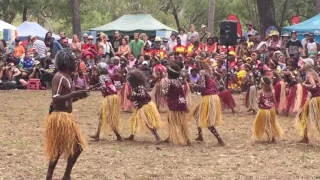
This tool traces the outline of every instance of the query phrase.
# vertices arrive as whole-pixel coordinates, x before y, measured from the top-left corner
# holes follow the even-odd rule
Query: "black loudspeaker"
[[[220,22],[220,44],[226,46],[233,46],[237,45],[237,38],[238,40],[237,31],[237,23],[238,22],[229,20],[225,20]]]

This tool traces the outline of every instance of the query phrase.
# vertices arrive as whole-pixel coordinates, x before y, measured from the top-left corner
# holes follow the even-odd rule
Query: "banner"
[[[275,32],[279,32],[275,26],[269,26],[266,30],[266,37],[270,34]]]
[[[237,31],[238,37],[242,37],[242,27],[240,22],[237,16],[233,14],[231,14],[225,19],[230,20],[232,20],[237,22]]]
[[[301,22],[299,15],[294,15],[293,17],[292,15],[291,21],[291,25],[293,25],[297,24]]]

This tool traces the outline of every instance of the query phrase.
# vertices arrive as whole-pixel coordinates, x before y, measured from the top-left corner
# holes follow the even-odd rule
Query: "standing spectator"
[[[61,43],[62,48],[69,48],[69,44],[67,39],[62,39],[64,40],[60,40],[62,44]]]
[[[301,42],[297,39],[297,33],[296,31],[292,31],[291,34],[291,38],[288,42],[286,46],[286,51],[287,57],[293,57],[295,55],[300,55],[298,54],[302,52],[302,46]]]
[[[123,56],[127,58],[131,51],[130,46],[129,48],[128,42],[127,40],[123,38],[122,40],[121,38],[121,46],[118,47],[118,50],[116,54],[120,56],[120,57]]]
[[[198,40],[199,42],[200,39],[199,34],[196,30],[195,32],[195,27],[192,23],[189,28],[190,28],[190,32],[187,33],[187,38],[188,42],[190,42],[192,37],[195,37],[197,41]]]
[[[125,34],[124,39],[126,39],[128,43],[130,42],[130,38],[127,34],[126,36]]]
[[[58,41],[54,40],[53,36],[52,38],[52,34],[51,32],[47,32],[46,36],[45,37],[45,41],[44,41],[46,45],[47,49],[47,52],[49,52],[51,58],[54,58],[58,51],[62,50],[63,49],[61,45]]]
[[[169,52],[170,53],[172,53],[174,49],[174,48],[177,44],[177,35],[173,32],[170,37],[170,41],[168,42]]]
[[[177,55],[178,54],[186,55],[187,51],[187,48],[186,47],[182,45],[182,41],[180,37],[178,37],[177,40],[177,45],[173,48],[173,52]]]
[[[78,35],[73,35],[71,44],[70,46],[73,52],[76,56],[78,60],[80,59],[82,54],[82,50],[80,41],[78,37]]]
[[[207,43],[207,39],[210,37],[210,33],[206,30],[206,26],[207,25],[203,24],[201,26],[201,31],[199,36],[200,38],[200,43],[205,44]]]
[[[118,52],[118,48],[120,47],[122,43],[121,44],[121,39],[122,39],[119,32],[117,31],[115,31],[114,34],[112,41],[112,45],[114,49],[115,52]]]
[[[82,40],[81,45],[81,46],[83,50],[83,46],[88,43],[88,35],[89,34],[85,33],[83,35],[83,42]]]
[[[33,45],[34,52],[35,56],[34,56],[35,58],[33,59],[40,61],[42,68],[46,68],[47,54],[46,46],[44,42],[40,40],[39,41],[37,36],[35,36],[31,38]]]
[[[164,38],[163,41],[163,43],[160,48],[167,53],[169,53],[169,50],[168,39]]]
[[[107,35],[106,34],[102,34],[101,36],[100,34],[101,40],[101,42],[99,44],[99,53],[102,53],[102,57],[107,59],[107,60],[111,58],[115,55],[114,50],[111,43],[110,44],[109,39]]]
[[[301,41],[302,46],[305,51],[306,49],[305,48],[308,41],[309,41],[310,37],[310,32],[306,32],[304,35],[304,37]]]
[[[181,45],[183,46],[187,46],[188,38],[187,34],[185,34],[185,30],[181,29],[180,28],[178,37],[180,37],[181,41]]]
[[[18,65],[20,61],[20,59],[24,57],[25,53],[25,49],[22,45],[22,41],[21,43],[19,38],[16,38],[15,41],[15,45],[13,51],[13,55],[15,59],[15,65]]]
[[[246,25],[248,29],[248,31],[246,33],[247,37],[246,35],[247,41],[249,38],[248,37],[249,35],[254,36],[255,36],[259,33],[257,31],[253,29],[253,24],[250,22],[249,21]]]
[[[58,41],[60,44],[61,46],[63,44],[63,40],[66,39],[67,39],[65,32],[60,32],[59,35],[60,36],[60,40]]]
[[[271,56],[273,55],[275,51],[277,51],[281,49],[281,45],[282,45],[281,41],[279,37],[279,32],[274,32],[269,35],[270,37],[271,35],[271,41],[269,45],[268,44],[269,55]]]
[[[140,55],[142,54],[144,46],[144,41],[140,40],[139,37],[139,33],[134,33],[134,40],[131,41],[129,45],[132,52],[135,58],[136,58]]]
[[[141,35],[140,33],[140,38],[139,36],[140,40],[144,41],[144,46],[147,44],[149,44],[151,48],[152,44],[152,43],[149,39],[148,35],[146,33],[142,33]]]
[[[314,35],[311,33],[310,32],[308,42],[306,43],[304,48],[305,50],[305,54],[308,58],[310,55],[314,55],[316,56],[318,52],[319,48],[319,43],[317,43],[314,39]]]

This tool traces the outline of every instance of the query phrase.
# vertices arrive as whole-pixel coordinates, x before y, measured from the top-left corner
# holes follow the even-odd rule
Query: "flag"
[[[237,16],[233,14],[231,14],[225,19],[230,20],[232,20],[237,22],[237,31],[238,37],[242,37],[242,27],[240,22]]]

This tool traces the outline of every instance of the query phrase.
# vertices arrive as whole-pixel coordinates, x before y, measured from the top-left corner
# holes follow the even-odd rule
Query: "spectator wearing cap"
[[[292,31],[291,34],[291,38],[286,45],[286,55],[289,57],[293,57],[295,55],[299,55],[303,50],[302,44],[301,43],[297,38],[297,33],[296,31]]]
[[[268,45],[268,49],[271,56],[273,55],[273,53],[281,49],[281,46],[282,44],[280,39],[279,36],[280,35],[279,32],[275,31],[273,33],[272,31],[269,35],[271,38],[270,44]]]
[[[304,37],[301,41],[302,46],[304,49],[305,50],[306,45],[310,38],[310,32],[306,32],[304,35]]]
[[[288,43],[290,35],[289,33],[285,33],[283,34],[282,35],[282,46],[281,44],[282,49],[282,53],[285,54],[286,54],[285,49],[287,43]]]
[[[201,26],[201,31],[199,37],[200,37],[200,41],[202,44],[206,44],[207,43],[207,39],[210,37],[210,33],[206,30],[206,26],[207,25],[203,24]]]
[[[170,37],[170,39],[168,43],[169,51],[169,53],[173,52],[174,47],[177,45],[177,37],[176,33],[173,32]]]
[[[142,54],[144,46],[144,41],[139,39],[139,33],[134,33],[134,40],[131,41],[129,45],[132,53],[136,59],[139,55],[141,55]]]
[[[15,45],[13,49],[13,55],[16,60],[16,62],[17,62],[22,58],[24,57],[25,53],[25,49],[22,45],[22,43],[19,38],[16,38],[15,41]],[[20,63],[16,63],[15,63],[16,65]]]
[[[167,57],[167,55],[166,51],[165,51],[161,48],[162,44],[161,46],[161,41],[162,41],[160,37],[156,37],[155,40],[155,46],[153,52],[153,56],[158,56],[160,57],[160,61],[161,60]]]
[[[319,50],[320,50],[319,47],[320,47],[319,43],[317,43],[314,39],[314,35],[311,33],[310,32],[308,40],[304,47],[305,53],[306,56],[310,56],[312,55],[316,56]]]
[[[187,46],[188,41],[188,37],[186,33],[185,35],[185,30],[181,29],[180,28],[178,37],[180,37],[181,41],[181,45],[183,46]]]
[[[257,31],[253,29],[253,24],[250,22],[249,21],[246,25],[248,30],[246,33],[247,37],[247,41],[250,37],[251,36],[255,36],[259,33]]]
[[[164,38],[163,41],[163,43],[160,48],[168,54],[169,52],[169,50],[168,39]]]
[[[193,36],[196,40],[200,41],[199,33],[196,31],[195,32],[195,27],[192,23],[189,27],[189,31],[190,30],[187,34],[187,38],[188,42],[190,42]]]
[[[83,50],[88,51],[89,51],[94,54],[97,54],[98,52],[98,50],[96,46],[93,41],[94,39],[94,37],[92,36],[88,36],[88,41],[87,43],[83,45]]]
[[[85,33],[83,35],[83,41],[81,42],[82,46],[88,42],[88,35],[89,34]]]

